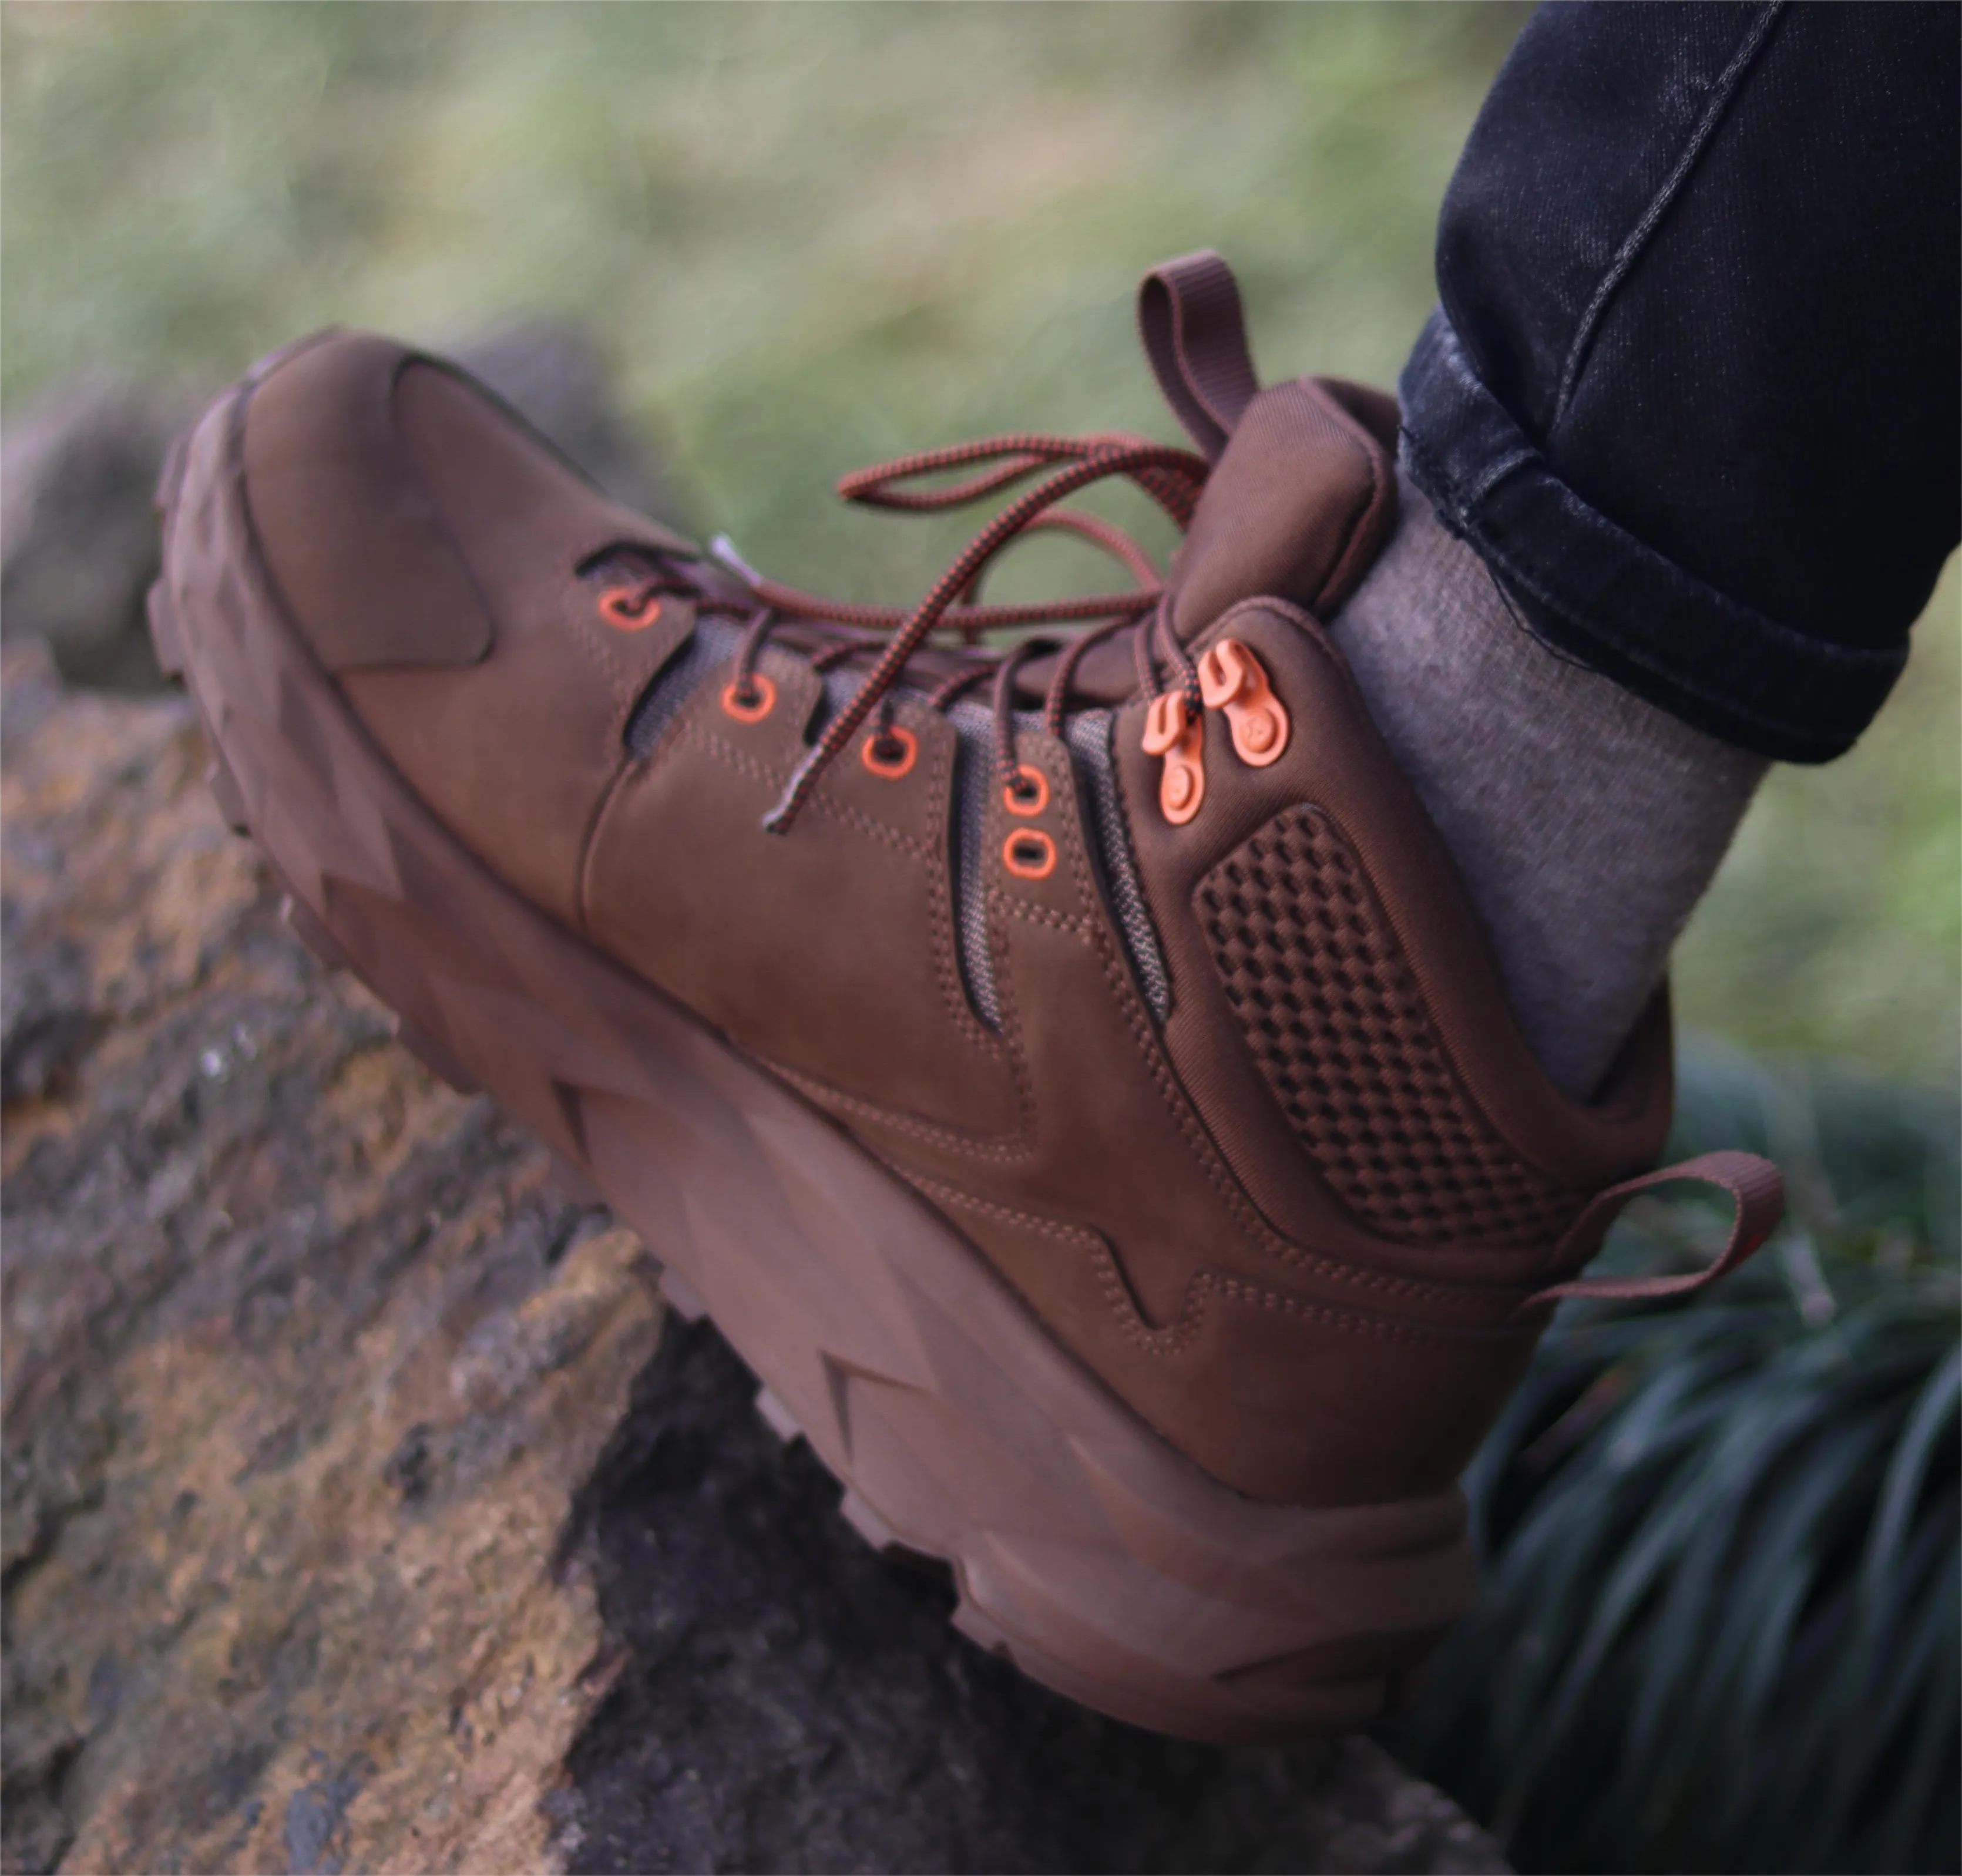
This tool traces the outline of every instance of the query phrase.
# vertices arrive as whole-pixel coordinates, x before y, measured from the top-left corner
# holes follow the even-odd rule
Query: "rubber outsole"
[[[1332,1510],[1255,1503],[1217,1482],[1175,1450],[1057,1344],[959,1230],[837,1126],[688,1013],[535,909],[465,851],[399,779],[289,625],[254,545],[239,459],[249,381],[214,407],[168,464],[162,488],[166,567],[149,608],[158,659],[191,690],[212,750],[212,789],[228,821],[251,835],[288,887],[291,927],[326,962],[354,972],[399,1015],[401,1040],[446,1082],[489,1093],[548,1144],[573,1196],[603,1197],[663,1258],[665,1296],[685,1318],[710,1315],[762,1381],[759,1409],[778,1435],[804,1438],[845,1487],[843,1514],[878,1549],[944,1561],[958,1591],[955,1627],[1050,1687],[1102,1711],[1161,1731],[1216,1741],[1270,1741],[1373,1723],[1472,1595],[1475,1571],[1459,1493]]]

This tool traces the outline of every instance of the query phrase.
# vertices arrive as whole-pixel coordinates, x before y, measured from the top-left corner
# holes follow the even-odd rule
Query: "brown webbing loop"
[[[1140,286],[1137,319],[1142,344],[1162,392],[1185,428],[1209,461],[1216,461],[1259,385],[1253,366],[1240,296],[1232,271],[1216,251],[1204,249],[1163,264],[1146,275]]]
[[[1544,1288],[1526,1299],[1516,1314],[1526,1312],[1571,1297],[1609,1300],[1647,1300],[1682,1295],[1698,1290],[1742,1264],[1763,1245],[1783,1215],[1785,1200],[1782,1177],[1776,1166],[1753,1154],[1726,1149],[1705,1154],[1605,1189],[1587,1204],[1555,1253],[1556,1264],[1571,1267],[1583,1264],[1598,1253],[1609,1226],[1631,1198],[1656,1186],[1680,1181],[1702,1181],[1730,1194],[1735,1207],[1732,1226],[1722,1253],[1702,1270],[1671,1276],[1625,1278],[1578,1278]]]

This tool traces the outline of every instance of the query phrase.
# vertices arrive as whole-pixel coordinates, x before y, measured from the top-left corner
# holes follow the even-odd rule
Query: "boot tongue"
[[[1260,596],[1289,599],[1326,621],[1372,563],[1394,523],[1398,499],[1393,452],[1397,419],[1395,401],[1382,393],[1332,380],[1304,379],[1262,390],[1248,403],[1213,467],[1171,571],[1174,628],[1181,640],[1190,640],[1235,602]]]
[[[1261,390],[1252,366],[1237,284],[1222,258],[1207,250],[1164,264],[1146,276],[1139,291],[1139,325],[1146,352],[1166,398],[1212,466],[1184,542],[1173,558],[1169,578],[1174,628],[1181,641],[1191,641],[1235,603],[1257,596],[1287,599],[1328,620],[1373,561],[1396,519],[1398,405],[1387,393],[1341,380],[1308,377]],[[1107,704],[1120,703],[1136,689],[1135,656],[1126,637],[1092,646],[1073,674],[1073,695]],[[1018,672],[1018,698],[1031,707],[1040,702],[1056,661],[1054,655],[1032,660]]]
[[[1261,596],[1289,599],[1325,618],[1334,611],[1373,559],[1395,520],[1396,405],[1385,394],[1334,379],[1304,379],[1260,390],[1251,361],[1237,286],[1223,259],[1206,250],[1164,264],[1146,276],[1139,289],[1139,325],[1144,347],[1167,401],[1213,465],[1188,532],[1171,564],[1174,631],[1188,641],[1238,601]]]

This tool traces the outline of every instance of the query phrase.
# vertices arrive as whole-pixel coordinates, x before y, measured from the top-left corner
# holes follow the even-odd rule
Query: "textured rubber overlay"
[[[1556,1238],[1577,1213],[1585,1196],[1564,1190],[1520,1159],[1487,1122],[1459,1082],[1396,939],[1348,842],[1323,812],[1305,805],[1286,810],[1248,839],[1199,884],[1193,902],[1227,996],[1259,1068],[1303,1146],[1334,1193],[1360,1220],[1386,1236],[1417,1243],[1516,1247]]]

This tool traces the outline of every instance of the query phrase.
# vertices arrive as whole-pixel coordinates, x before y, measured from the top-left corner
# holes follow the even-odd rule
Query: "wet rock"
[[[945,1583],[876,1558],[836,1515],[837,1488],[801,1446],[781,1449],[752,1410],[753,1381],[711,1331],[664,1323],[647,1251],[606,1215],[552,1196],[542,1153],[390,1043],[386,1014],[356,985],[323,972],[281,921],[277,887],[248,846],[226,833],[201,784],[204,757],[184,702],[66,693],[28,651],[6,652],[0,841],[9,1022],[20,1031],[0,1137],[4,1686],[0,1693],[0,1865],[9,1869],[1266,1868],[1469,1871],[1503,1868],[1489,1840],[1366,1740],[1229,1753],[1155,1740],[1047,1696],[950,1631]]]
[[[154,689],[162,682],[142,626],[144,595],[157,570],[159,551],[150,502],[169,438],[193,412],[187,403],[95,379],[63,390],[9,421],[0,440],[0,629],[8,640],[39,637],[51,647],[57,666],[72,682],[122,689]]]

